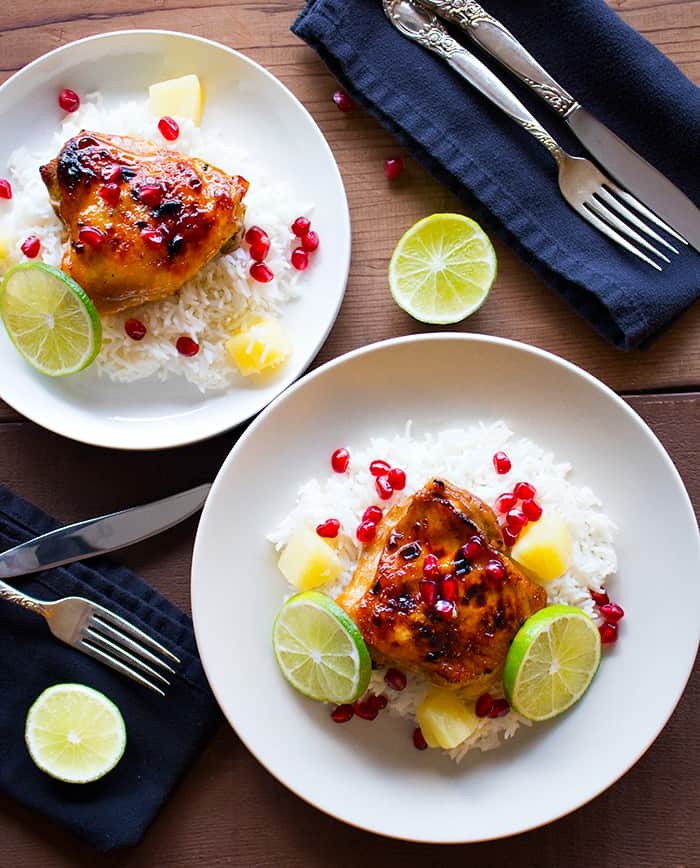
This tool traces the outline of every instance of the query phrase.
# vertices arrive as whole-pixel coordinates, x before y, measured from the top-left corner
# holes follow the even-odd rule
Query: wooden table
[[[423,866],[439,859],[442,864],[630,867],[700,866],[700,732],[698,713],[700,682],[697,671],[677,710],[655,744],[629,774],[591,804],[549,827],[502,842],[437,849],[387,840],[346,827],[295,798],[262,769],[224,724],[164,809],[142,844],[135,850],[99,859],[82,844],[6,799],[0,798],[0,865],[31,868],[191,866],[354,866],[358,864]],[[386,285],[387,258],[398,236],[417,219],[434,211],[459,209],[459,203],[412,162],[399,184],[389,185],[383,177],[383,160],[401,151],[370,117],[339,114],[330,99],[335,83],[314,54],[288,31],[302,0],[99,0],[45,0],[0,5],[0,81],[42,53],[72,40],[108,30],[138,28],[178,29],[224,41],[266,66],[304,102],[331,143],[346,184],[353,219],[354,251],[350,283],[341,315],[316,363],[375,340],[421,330],[390,301]],[[554,352],[584,367],[623,395],[654,429],[678,466],[697,508],[700,504],[700,304],[693,307],[649,352],[621,354],[608,346],[506,249],[496,244],[501,272],[488,304],[462,328],[522,340]],[[183,450],[143,455],[105,451],[75,444],[43,431],[0,403],[0,481],[66,521],[138,503],[212,478],[234,440],[233,433]],[[614,0],[614,7],[698,82],[700,77],[700,0]],[[123,559],[183,608],[189,608],[189,565],[195,525],[194,520],[126,553]]]

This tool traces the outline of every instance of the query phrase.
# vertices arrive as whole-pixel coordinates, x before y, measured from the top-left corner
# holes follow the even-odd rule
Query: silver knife
[[[11,578],[59,566],[114,551],[136,543],[173,527],[201,509],[211,488],[209,483],[146,505],[124,510],[63,527],[28,541],[0,554],[0,578]]]
[[[421,5],[447,20],[457,24],[479,45],[518,77],[562,117],[582,144],[617,181],[681,234],[696,250],[700,251],[700,209],[670,181],[586,110],[560,85],[547,72],[503,25],[472,0],[420,0]]]

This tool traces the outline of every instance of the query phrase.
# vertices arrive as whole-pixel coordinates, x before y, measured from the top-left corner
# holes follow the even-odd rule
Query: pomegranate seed
[[[488,718],[496,718],[504,716],[510,711],[509,703],[504,699],[495,699],[488,713]]]
[[[416,749],[422,751],[427,749],[428,747],[427,743],[420,728],[415,728],[412,735],[413,744]]]
[[[90,226],[84,226],[79,231],[78,236],[79,242],[94,248],[98,248],[105,242],[105,235],[98,228]]]
[[[164,195],[164,190],[159,184],[144,184],[139,187],[138,192],[139,200],[149,207],[152,208],[157,208],[162,202]]]
[[[345,448],[338,448],[332,453],[331,460],[331,465],[333,470],[338,473],[343,473],[348,469],[350,458],[350,452]]]
[[[41,244],[40,239],[34,235],[29,235],[21,245],[21,251],[26,257],[31,259],[36,258],[40,250]]]
[[[168,116],[163,116],[158,123],[158,128],[161,134],[167,141],[176,141],[180,132],[178,123],[172,118]]]
[[[386,461],[377,459],[372,461],[369,466],[370,473],[376,477],[387,475],[391,469],[391,465]]]
[[[440,599],[434,605],[434,610],[445,620],[449,620],[455,615],[455,607],[453,602]]]
[[[590,596],[598,606],[602,606],[610,603],[609,597],[605,591],[597,592],[593,590],[589,590]]]
[[[376,523],[372,521],[362,521],[356,529],[356,536],[358,540],[363,543],[369,543],[373,541],[376,535],[377,529]]]
[[[105,203],[113,207],[118,204],[120,197],[120,186],[116,183],[111,182],[106,184],[100,189],[99,194]]]
[[[406,687],[407,681],[406,675],[401,671],[395,668],[391,668],[387,670],[384,679],[385,683],[393,690],[400,691]]]
[[[601,638],[602,645],[613,644],[618,640],[618,631],[617,624],[606,622],[598,627]]]
[[[372,697],[372,695],[365,700],[358,701],[353,704],[354,713],[359,717],[365,720],[372,721],[378,716],[379,709]]]
[[[372,701],[374,705],[379,709],[377,710],[382,710],[387,707],[388,703],[388,698],[384,694],[380,694],[373,697]]]
[[[338,535],[340,527],[340,521],[334,518],[330,518],[317,526],[316,531],[319,536],[325,538],[336,538]]]
[[[142,340],[145,336],[147,332],[147,328],[140,320],[133,318],[126,320],[124,327],[127,336],[133,340],[138,341]]]
[[[516,505],[517,499],[515,495],[510,493],[502,493],[496,500],[496,506],[499,513],[504,514],[506,513]]]
[[[303,271],[307,269],[309,264],[308,254],[303,248],[299,247],[294,249],[291,255],[291,263],[294,268],[299,271]]]
[[[396,180],[403,170],[404,166],[403,160],[399,157],[395,158],[386,159],[384,168],[385,176],[390,180]]]
[[[509,511],[506,516],[506,524],[513,532],[519,532],[528,522],[528,516],[521,510],[516,508]]]
[[[425,578],[435,578],[439,573],[439,559],[433,554],[427,554],[424,559],[422,570]]]
[[[499,451],[494,454],[493,459],[494,468],[498,474],[502,475],[507,474],[511,469],[512,465],[508,456],[505,452]]]
[[[362,521],[369,521],[375,523],[379,523],[383,516],[383,511],[381,507],[374,505],[370,505],[364,512],[362,517]]]
[[[474,560],[484,553],[485,549],[485,545],[483,539],[479,536],[472,536],[462,548],[462,552],[464,556],[469,562]]]
[[[250,269],[250,274],[253,279],[261,283],[269,283],[274,277],[273,272],[264,263],[258,262],[254,262]]]
[[[333,100],[338,109],[342,112],[346,113],[353,110],[355,107],[355,103],[344,90],[337,90],[333,95]]]
[[[69,113],[75,112],[80,106],[80,99],[77,93],[70,89],[66,88],[61,90],[58,97],[58,103],[61,109]]]
[[[621,606],[615,603],[608,603],[601,606],[599,610],[600,614],[607,622],[616,624],[618,622],[624,617],[624,611]]]
[[[389,482],[395,491],[400,491],[404,489],[406,485],[406,475],[404,470],[399,468],[393,468],[389,471],[388,478]]]
[[[12,199],[12,188],[10,182],[6,179],[0,178],[0,199],[4,199],[8,200]]]
[[[505,568],[500,560],[493,559],[488,561],[484,567],[484,571],[489,579],[493,580],[494,582],[499,583],[505,579],[506,573]]]
[[[521,507],[522,511],[529,521],[537,522],[542,515],[543,510],[541,506],[532,499],[527,499],[522,501]]]
[[[455,599],[457,594],[457,580],[451,577],[447,577],[442,579],[440,592],[442,599],[452,603]]]
[[[108,183],[121,181],[122,177],[121,174],[122,170],[120,165],[116,164],[113,164],[106,167],[102,170],[102,179]]]
[[[159,250],[162,246],[164,242],[164,237],[159,231],[152,229],[146,229],[141,232],[141,236],[148,247],[155,250]]]
[[[318,234],[314,231],[310,229],[301,239],[301,245],[304,250],[308,252],[313,252],[317,250],[320,242]]]
[[[518,482],[514,487],[514,493],[518,499],[525,500],[534,498],[536,491],[534,486],[527,482]]]
[[[419,590],[422,597],[426,604],[432,607],[435,603],[437,599],[438,587],[436,581],[424,580],[419,581]]]
[[[269,235],[260,227],[256,225],[250,227],[245,234],[244,239],[250,246],[262,241],[267,241],[269,244]]]
[[[181,336],[176,343],[176,350],[182,355],[188,357],[192,357],[198,354],[200,347],[193,339],[187,336]]]
[[[336,707],[331,713],[332,720],[337,723],[342,723],[350,721],[354,715],[354,711],[352,705],[348,704],[343,704]]]
[[[514,545],[518,538],[519,532],[511,530],[508,526],[502,526],[501,529],[504,540],[506,544],[510,547]]]
[[[393,494],[393,489],[387,476],[382,475],[375,478],[375,488],[380,498],[384,500],[390,499]]]
[[[291,226],[291,229],[294,235],[299,238],[303,238],[309,231],[311,226],[311,222],[307,217],[300,216],[294,220]]]
[[[250,257],[256,262],[262,262],[268,255],[270,248],[270,243],[268,239],[262,239],[250,245]]]
[[[490,712],[494,703],[493,697],[490,694],[486,693],[480,696],[477,701],[475,707],[475,712],[478,717],[486,717]]]

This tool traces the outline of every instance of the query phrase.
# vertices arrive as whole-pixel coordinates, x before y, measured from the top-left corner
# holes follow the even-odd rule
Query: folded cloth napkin
[[[48,600],[74,595],[85,597],[130,620],[174,652],[183,661],[163,698],[52,638],[43,619],[0,600],[0,790],[30,808],[72,830],[102,852],[138,843],[159,809],[220,719],[197,654],[191,620],[133,573],[104,557],[13,580],[16,587],[31,595]],[[121,709],[127,729],[127,750],[117,767],[99,782],[82,785],[63,784],[49,777],[34,765],[24,745],[24,724],[30,705],[46,687],[63,682],[81,682],[106,694]],[[56,522],[0,485],[0,551],[55,528]]]
[[[485,222],[605,337],[622,349],[637,347],[658,334],[700,296],[700,254],[686,250],[659,274],[593,229],[566,204],[558,192],[555,163],[542,147],[454,73],[438,57],[400,35],[383,15],[381,0],[310,0],[291,30],[312,46],[355,99],[377,118],[437,178],[467,202],[469,209]],[[535,57],[587,108],[696,201],[700,203],[700,92],[671,62],[617,16],[603,0],[484,0],[485,9],[504,23]],[[563,123],[503,67],[481,55],[571,153],[586,155]],[[465,33],[452,32],[470,51],[481,52]]]

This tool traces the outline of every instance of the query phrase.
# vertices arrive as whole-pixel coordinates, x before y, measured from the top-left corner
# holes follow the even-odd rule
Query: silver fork
[[[176,665],[180,663],[179,659],[162,645],[124,619],[101,606],[79,597],[71,597],[49,602],[33,598],[0,581],[0,599],[13,603],[44,618],[54,636],[65,643],[161,695],[170,683],[166,675],[173,675],[175,670],[168,661]]]
[[[569,155],[494,73],[452,37],[434,14],[412,0],[383,0],[384,13],[400,33],[440,56],[460,75],[544,146],[557,162],[559,187],[563,197],[583,218],[613,241],[658,271],[662,270],[660,264],[642,251],[647,251],[666,263],[671,261],[666,254],[650,243],[649,238],[671,253],[678,254],[678,250],[645,222],[641,216],[684,244],[683,238],[634,197],[614,183],[589,160]]]

